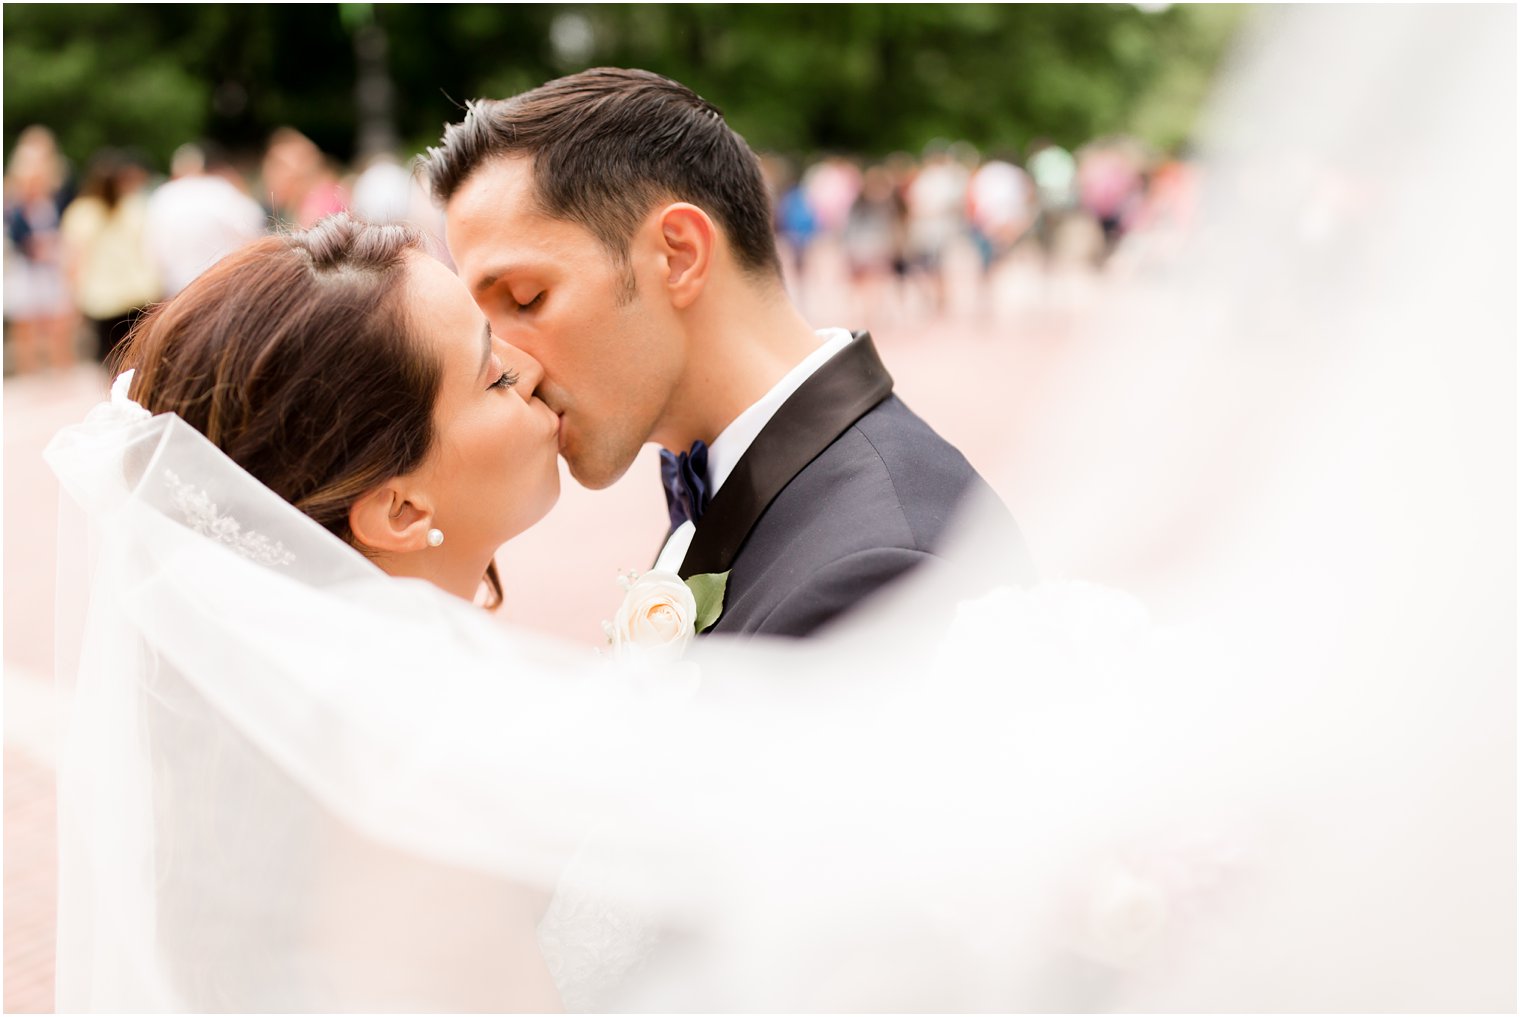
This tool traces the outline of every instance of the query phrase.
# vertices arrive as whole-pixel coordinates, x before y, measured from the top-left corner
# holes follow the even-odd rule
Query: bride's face
[[[489,325],[458,278],[430,256],[412,255],[407,275],[408,311],[414,333],[429,345],[443,372],[434,414],[435,442],[419,474],[433,504],[434,521],[452,550],[491,553],[543,517],[559,496],[558,417],[533,393],[543,374],[538,362],[491,335]]]

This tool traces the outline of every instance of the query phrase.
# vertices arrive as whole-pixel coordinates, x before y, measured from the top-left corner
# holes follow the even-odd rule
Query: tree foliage
[[[1107,133],[1132,132],[1163,148],[1184,139],[1240,12],[1235,7],[1177,6],[1150,12],[1128,5],[861,4],[843,5],[575,5],[553,4],[77,5],[7,4],[4,10],[4,131],[7,150],[27,123],[47,123],[76,162],[101,145],[135,146],[162,166],[175,145],[202,136],[253,153],[277,125],[295,125],[340,158],[352,157],[356,131],[354,25],[371,17],[387,34],[397,130],[414,152],[435,141],[466,98],[511,94],[563,73],[594,65],[640,66],[675,77],[715,102],[755,147],[798,154],[835,149],[877,156],[896,149],[915,150],[935,138],[963,138],[987,149],[1022,149],[1038,135],[1070,145]]]

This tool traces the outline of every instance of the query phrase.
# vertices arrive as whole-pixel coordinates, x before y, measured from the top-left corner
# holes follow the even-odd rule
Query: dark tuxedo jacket
[[[974,497],[996,503],[1006,523],[978,553],[985,574],[1029,579],[1028,559],[1013,519],[962,455],[898,400],[869,335],[861,333],[798,388],[763,428],[710,503],[695,530],[680,576],[730,571],[722,615],[710,632],[737,635],[807,636],[916,567],[940,558],[942,540],[961,507]]]

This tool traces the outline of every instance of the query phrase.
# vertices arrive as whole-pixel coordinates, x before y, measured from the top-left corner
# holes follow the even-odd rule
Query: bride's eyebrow
[[[484,324],[482,334],[483,352],[481,364],[478,370],[478,375],[484,376],[490,361],[492,350],[492,340],[491,325],[488,318]]]

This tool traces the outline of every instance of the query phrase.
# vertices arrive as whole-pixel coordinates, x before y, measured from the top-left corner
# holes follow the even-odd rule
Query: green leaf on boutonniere
[[[716,623],[722,613],[727,581],[730,573],[726,571],[722,573],[711,573],[695,575],[686,579],[685,583],[692,592],[696,605],[695,632],[702,633]]]

